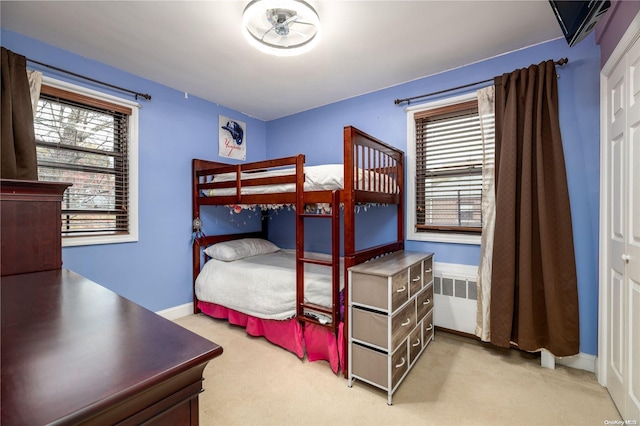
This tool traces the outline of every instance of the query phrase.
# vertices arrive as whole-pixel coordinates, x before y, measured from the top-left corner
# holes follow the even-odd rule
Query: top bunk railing
[[[396,241],[385,247],[369,252],[356,250],[355,237],[355,232],[344,233],[344,252],[346,269],[369,258],[381,255],[388,250],[392,251],[402,249],[404,240],[404,152],[373,137],[351,126],[346,126],[344,130],[344,153],[345,187],[342,198],[344,205],[352,206],[370,203],[395,205],[397,209],[397,236]],[[375,192],[376,187],[359,185],[355,177],[359,171],[372,174],[381,172],[384,177],[380,181],[380,192]],[[355,215],[354,209],[344,209],[344,221],[346,229],[354,229]]]
[[[404,152],[373,137],[351,126],[346,126],[344,132],[345,191],[353,193],[355,203],[363,203],[367,202],[378,203],[399,204],[402,199],[402,193],[404,174]]]
[[[304,184],[304,167],[305,157],[302,153],[295,156],[234,165],[197,159],[193,159],[193,191],[194,203],[201,205],[265,204],[285,204],[294,203],[296,188]],[[286,184],[290,189],[281,193],[245,194],[246,190],[276,187],[281,187]],[[290,170],[286,174],[273,176],[267,173],[284,169]]]

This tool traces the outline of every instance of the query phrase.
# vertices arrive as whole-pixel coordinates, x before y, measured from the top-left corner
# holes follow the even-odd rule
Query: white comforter
[[[195,294],[199,300],[221,305],[249,315],[265,319],[286,319],[295,316],[296,291],[295,251],[283,249],[274,253],[228,262],[211,259],[206,263],[196,280]],[[331,267],[305,263],[305,302],[330,307],[332,302],[331,281]],[[343,272],[341,268],[340,273],[342,289]],[[315,254],[317,256],[328,256]]]

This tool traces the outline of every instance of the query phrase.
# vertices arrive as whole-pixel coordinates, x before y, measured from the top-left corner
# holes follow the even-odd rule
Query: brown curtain
[[[34,131],[32,105],[30,95],[30,90],[26,68],[26,57],[16,54],[2,47],[1,52],[1,119],[0,123],[1,131],[1,178],[7,179],[38,180],[35,137]]]
[[[513,341],[520,349],[531,351],[546,349],[557,356],[567,356],[579,353],[579,328],[577,283],[570,208],[563,151],[559,123],[557,81],[554,61],[548,61],[495,78],[496,137],[496,219],[494,239],[490,317],[491,323],[491,343],[507,348]]]

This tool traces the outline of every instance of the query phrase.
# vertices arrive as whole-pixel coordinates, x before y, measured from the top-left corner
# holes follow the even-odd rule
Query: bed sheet
[[[282,249],[274,253],[227,262],[212,259],[206,262],[196,280],[196,295],[199,300],[224,306],[255,317],[266,319],[288,319],[296,315],[296,289],[295,250]],[[305,302],[329,307],[332,303],[331,268],[314,264],[305,264]],[[314,257],[330,259],[326,254],[313,253]],[[342,266],[340,288],[343,288]]]

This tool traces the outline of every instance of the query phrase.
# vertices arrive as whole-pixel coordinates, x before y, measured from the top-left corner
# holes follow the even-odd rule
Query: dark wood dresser
[[[6,425],[85,424],[127,424],[198,425],[198,396],[202,389],[202,374],[207,362],[223,353],[221,347],[73,272],[63,269],[2,277],[1,290],[1,424]]]
[[[61,269],[61,226],[60,201],[67,184],[2,180],[0,201],[1,229],[1,342],[0,425],[140,425],[199,425],[198,396],[202,389],[203,371],[208,362],[222,353],[222,347],[189,331],[166,319],[69,270]]]
[[[61,245],[61,201],[65,190],[70,184],[66,183],[12,180],[2,179],[0,183],[0,224],[1,228],[0,267],[1,276],[57,269],[60,269],[62,264]]]

